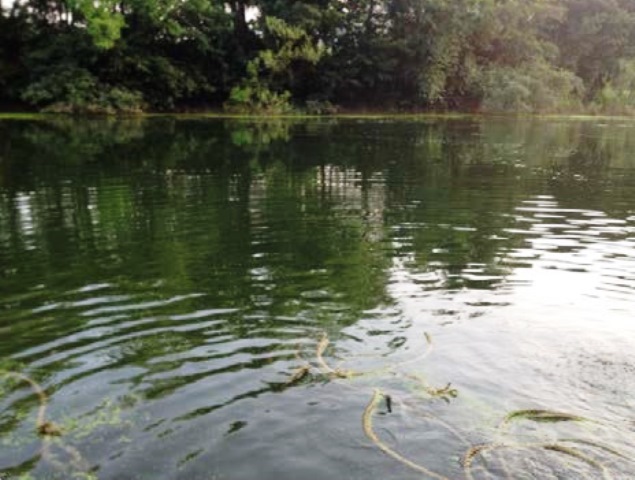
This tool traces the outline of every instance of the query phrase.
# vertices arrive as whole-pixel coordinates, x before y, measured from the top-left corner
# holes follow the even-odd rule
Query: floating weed
[[[587,455],[576,449],[557,443],[490,443],[488,444],[482,444],[471,447],[467,450],[461,462],[464,469],[465,475],[468,480],[474,480],[474,463],[477,458],[483,456],[486,452],[506,449],[517,450],[542,450],[549,451],[579,460],[601,473],[603,479],[607,480],[611,480],[612,476],[605,464]],[[502,461],[504,470],[509,471],[506,463]]]
[[[418,355],[413,358],[401,361],[393,364],[386,368],[395,370],[397,367],[401,367],[422,362],[433,352],[434,346],[431,335],[424,331],[424,335],[426,342],[426,348]]]
[[[499,429],[504,429],[512,422],[526,420],[537,422],[549,423],[564,422],[589,422],[592,420],[576,415],[567,413],[548,410],[534,409],[528,409],[513,411],[507,414],[499,426]]]
[[[576,449],[559,444],[547,444],[542,446],[544,449],[560,453],[576,458],[585,462],[592,466],[601,470],[605,470],[604,465],[600,462],[595,460]]]
[[[561,439],[560,442],[567,443],[574,443],[597,449],[621,458],[630,462],[635,462],[635,460],[622,453],[614,448],[598,442],[582,439],[566,438],[568,439]]]
[[[310,365],[306,364],[298,368],[294,371],[289,379],[285,384],[285,386],[291,386],[301,382],[303,380],[310,374],[310,369],[311,369]]]
[[[69,436],[78,439],[82,439],[91,435],[98,429],[102,427],[118,427],[129,426],[131,422],[122,420],[121,415],[122,409],[120,405],[116,403],[111,399],[106,399],[97,407],[91,411],[80,417],[65,417],[62,422],[62,429],[66,431]]]
[[[441,388],[430,388],[428,391],[429,394],[434,397],[440,397],[449,402],[449,398],[456,398],[458,395],[458,389],[451,388],[451,384],[449,381],[446,386]]]
[[[178,462],[178,467],[179,469],[183,468],[186,464],[190,462],[201,454],[204,450],[201,448],[187,454],[181,459]]]
[[[384,453],[410,468],[437,480],[449,480],[449,478],[434,472],[422,465],[416,463],[404,457],[400,454],[381,441],[373,429],[373,416],[380,402],[386,396],[379,390],[375,388],[373,395],[362,416],[362,424],[364,432],[369,439]]]
[[[320,367],[324,373],[334,377],[341,378],[351,378],[361,374],[360,372],[356,372],[352,370],[336,369],[332,368],[325,360],[323,355],[330,342],[326,333],[324,332],[320,340],[317,345],[316,350],[316,354],[317,362]]]
[[[331,373],[335,371],[328,365],[324,359],[323,355],[325,351],[329,344],[329,340],[327,334],[324,332],[321,338],[318,342],[316,348],[316,356],[318,364],[324,373]]]
[[[225,436],[230,435],[246,427],[247,426],[247,422],[238,420],[239,421],[236,421],[232,422],[228,430],[225,434]]]
[[[449,403],[451,398],[456,398],[458,395],[458,390],[451,387],[451,383],[447,383],[446,386],[438,388],[431,387],[424,378],[416,374],[404,374],[403,376],[408,379],[413,380],[417,384],[416,391],[432,398],[440,398]]]
[[[75,480],[97,480],[97,475],[78,450],[66,442],[67,439],[81,440],[89,436],[98,429],[102,427],[122,427],[131,423],[121,419],[122,406],[108,398],[91,411],[78,418],[65,417],[59,424],[46,419],[49,397],[43,388],[32,378],[20,372],[5,370],[0,370],[0,378],[4,379],[2,394],[4,395],[23,386],[28,386],[37,400],[38,406],[34,432],[40,440],[41,444],[39,454],[35,457],[36,461],[38,457],[52,466],[65,478]],[[19,423],[30,415],[28,410],[18,409],[13,416]],[[1,444],[13,446],[12,437],[3,436]],[[123,404],[136,401],[132,395],[122,399]],[[31,479],[30,474],[25,471],[22,476],[17,478]],[[32,437],[26,441],[33,441]]]
[[[582,479],[600,478],[613,480],[608,465],[595,454],[604,453],[625,460],[634,461],[612,447],[589,440],[571,438],[530,443],[515,443],[511,441],[490,442],[474,445],[461,431],[430,412],[421,402],[407,403],[396,396],[386,394],[376,388],[362,415],[362,426],[364,433],[380,451],[413,470],[435,480],[449,480],[449,478],[407,458],[381,440],[374,429],[373,420],[380,404],[384,401],[387,413],[391,413],[395,404],[442,427],[459,440],[467,448],[460,458],[466,480],[474,480],[477,473],[480,478],[530,478],[542,478],[540,468],[556,468],[557,476],[573,474]],[[440,398],[447,402],[458,396],[458,390],[449,383],[442,387],[432,387],[419,375],[400,372],[398,367],[422,360],[430,354],[433,344],[430,336],[426,331],[425,336],[427,347],[425,351],[414,358],[371,371],[363,372],[333,368],[323,357],[330,342],[325,332],[317,343],[315,354],[320,371],[330,378],[346,379],[380,373],[390,373],[395,377],[414,381],[416,392],[430,398]],[[482,408],[492,420],[492,434],[504,434],[511,424],[526,421],[542,423],[575,422],[584,425],[599,424],[595,421],[572,413],[543,409],[526,409],[510,411],[496,427],[494,415],[499,416],[492,407],[483,403]],[[503,450],[550,452],[551,462],[541,458],[540,463],[534,464],[537,470],[527,471],[517,468],[511,469],[506,459],[500,456]],[[289,383],[298,382],[310,373],[310,365],[306,364],[295,371],[291,376]],[[579,470],[581,465],[596,472],[591,476]],[[358,389],[351,384],[346,381],[345,386]],[[576,459],[580,464],[576,467],[571,461]],[[492,454],[489,462],[486,457],[488,453]],[[525,453],[520,461],[527,461]],[[474,405],[473,401],[462,405]],[[496,465],[498,471],[490,470]]]
[[[424,333],[426,339],[427,347],[421,354],[416,357],[375,369],[367,371],[359,371],[350,369],[334,368],[325,361],[324,354],[330,343],[327,333],[323,332],[321,337],[316,346],[316,360],[322,372],[334,378],[350,379],[356,377],[376,375],[393,371],[400,367],[410,364],[417,363],[424,360],[432,351],[432,340],[428,332]]]
[[[41,439],[41,445],[39,457],[48,462],[58,470],[64,473],[67,478],[76,478],[75,474],[83,474],[88,471],[88,467],[81,455],[74,447],[66,445],[60,438],[64,429],[50,421],[46,421],[46,412],[48,401],[48,396],[42,387],[34,380],[30,377],[24,374],[19,372],[4,370],[0,372],[0,376],[10,379],[29,386],[36,397],[39,403],[35,425],[35,430]],[[66,456],[66,461],[59,461],[53,451],[55,450],[63,452]]]
[[[38,425],[37,430],[38,434],[42,436],[61,436],[63,432],[61,427],[50,421],[46,421],[40,425]]]
[[[36,396],[39,403],[36,422],[36,428],[38,431],[44,427],[45,421],[45,417],[48,400],[48,397],[43,388],[34,380],[26,375],[18,372],[5,370],[0,370],[0,376],[3,377],[11,382],[10,388],[13,389],[17,388],[20,383],[28,385]]]

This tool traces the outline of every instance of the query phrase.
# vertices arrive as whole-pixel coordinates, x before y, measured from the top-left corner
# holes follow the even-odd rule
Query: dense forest
[[[455,110],[493,112],[564,112],[627,113],[635,110],[635,2],[631,0],[226,0],[24,0],[13,3],[5,0],[0,13],[0,102],[5,108],[104,113],[152,111],[194,111],[222,109],[228,112],[284,113],[294,110],[313,114],[332,113],[339,110],[380,111]]]

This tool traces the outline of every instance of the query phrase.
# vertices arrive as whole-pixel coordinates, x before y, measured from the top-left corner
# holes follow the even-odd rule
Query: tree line
[[[452,110],[498,112],[569,112],[628,113],[635,110],[635,3],[631,0],[226,0],[24,0],[0,9],[0,105],[58,112],[109,113],[151,111],[184,111],[216,109],[239,113],[282,113],[299,110],[312,114],[332,113],[342,109],[366,111]]]

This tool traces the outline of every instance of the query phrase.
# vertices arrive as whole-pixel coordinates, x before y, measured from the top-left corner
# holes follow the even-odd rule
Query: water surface
[[[444,478],[632,478],[635,474],[634,402],[635,382],[635,239],[635,123],[622,121],[508,120],[219,120],[199,119],[75,120],[54,118],[42,121],[0,121],[0,369],[26,374],[44,389],[48,400],[44,418],[63,429],[60,437],[37,436],[39,400],[28,383],[5,374],[0,379],[0,472],[15,478],[180,479],[415,479],[423,473],[381,451],[365,433],[361,421],[376,388],[392,397],[392,413],[387,413],[384,396],[372,413],[372,430],[389,449]],[[471,446],[480,446],[468,473],[463,466]],[[559,412],[542,417],[520,410]]]

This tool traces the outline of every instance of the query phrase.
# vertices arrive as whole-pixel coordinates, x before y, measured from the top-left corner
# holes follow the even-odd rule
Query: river
[[[545,118],[223,119],[198,118],[80,119],[49,117],[37,120],[0,120],[0,478],[58,479],[317,480],[350,479],[633,478],[635,474],[635,308],[635,121]]]

